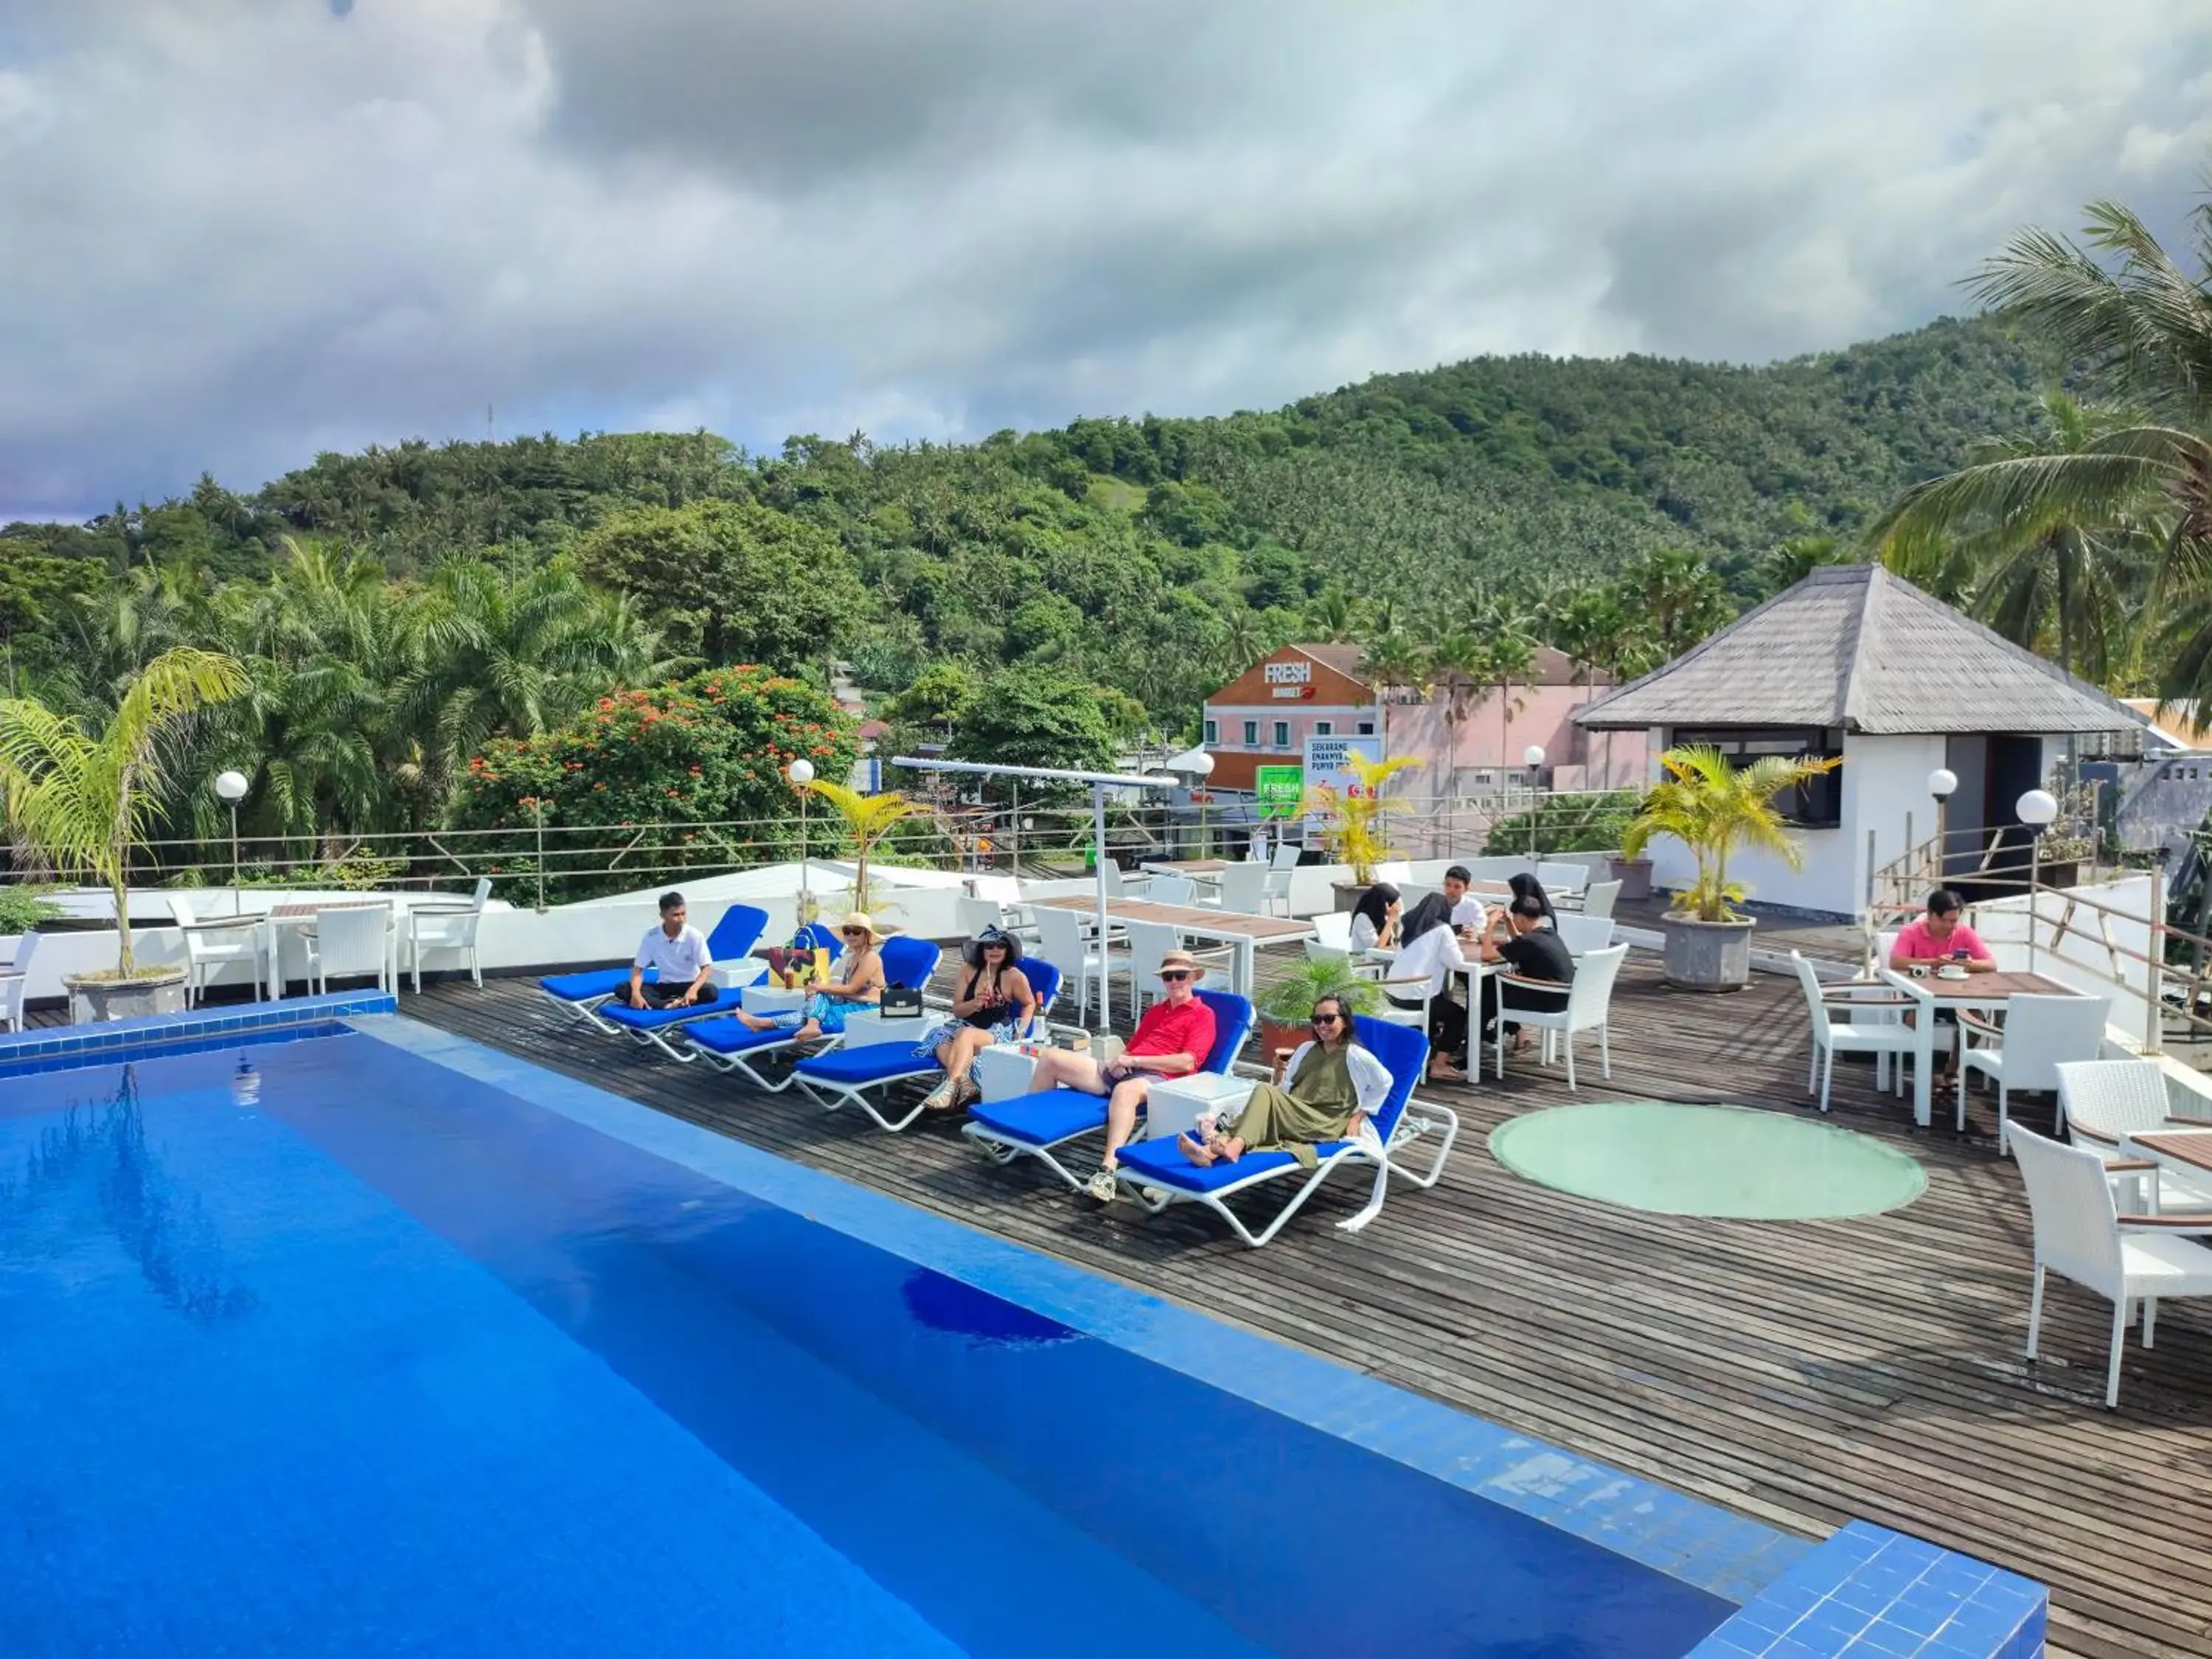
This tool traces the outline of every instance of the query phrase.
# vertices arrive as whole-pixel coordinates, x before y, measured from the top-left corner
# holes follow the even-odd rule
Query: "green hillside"
[[[128,667],[131,607],[155,611],[170,633],[219,644],[244,587],[264,580],[289,538],[371,561],[402,596],[453,558],[570,564],[597,586],[629,592],[664,658],[762,661],[806,672],[842,653],[875,693],[898,693],[939,661],[974,678],[1008,664],[1126,693],[1160,728],[1185,729],[1204,690],[1262,651],[1297,635],[1441,636],[1503,627],[1563,639],[1576,593],[1674,549],[1709,565],[1739,605],[1845,541],[1904,485],[1957,465],[1974,440],[2027,428],[2053,372],[1991,324],[1944,322],[1882,342],[1759,369],[1664,362],[1493,358],[1375,379],[1276,410],[1208,419],[1083,419],[1063,429],[945,447],[793,438],[777,456],[752,459],[711,434],[623,434],[385,447],[328,455],[245,495],[206,478],[191,495],[73,526],[14,525],[0,533],[0,623],[15,674],[98,696],[88,665]],[[1649,638],[1589,653],[1630,661],[1660,647]],[[1644,606],[1631,599],[1615,630],[1636,628]]]

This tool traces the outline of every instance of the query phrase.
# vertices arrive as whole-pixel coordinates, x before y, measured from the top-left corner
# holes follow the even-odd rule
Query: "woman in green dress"
[[[1387,1068],[1356,1041],[1349,1011],[1340,998],[1327,995],[1316,1001],[1310,1018],[1313,1036],[1291,1056],[1280,1085],[1257,1085],[1229,1129],[1224,1130],[1210,1119],[1200,1119],[1197,1133],[1179,1136],[1178,1147],[1191,1163],[1205,1167],[1218,1160],[1235,1162],[1249,1151],[1288,1152],[1304,1168],[1317,1165],[1316,1145],[1349,1138],[1360,1132],[1364,1117],[1386,1098],[1392,1083]]]

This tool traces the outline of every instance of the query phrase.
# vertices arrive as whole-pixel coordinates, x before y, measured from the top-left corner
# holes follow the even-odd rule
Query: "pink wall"
[[[1591,690],[1580,685],[1515,685],[1503,715],[1497,690],[1466,702],[1458,728],[1457,755],[1446,762],[1450,726],[1444,715],[1449,703],[1441,695],[1425,704],[1391,706],[1388,722],[1389,753],[1423,761],[1421,769],[1406,775],[1402,787],[1407,795],[1442,796],[1476,790],[1475,771],[1522,768],[1525,750],[1532,743],[1544,748],[1553,787],[1569,789],[1637,786],[1648,781],[1648,742],[1644,731],[1620,732],[1608,734],[1583,732],[1571,723],[1571,714],[1591,700]]]

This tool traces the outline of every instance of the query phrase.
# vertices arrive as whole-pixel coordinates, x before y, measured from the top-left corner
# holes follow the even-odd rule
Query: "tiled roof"
[[[1355,644],[1339,642],[1296,643],[1290,647],[1313,659],[1334,672],[1353,680],[1366,684],[1366,677],[1362,672],[1362,648]]]
[[[2001,732],[2049,734],[2123,731],[2140,726],[2140,716],[2101,690],[2004,639],[1875,564],[1823,567],[1669,663],[1575,714],[1583,726],[1614,729],[1678,726],[1794,726],[1838,727],[1871,734]]]

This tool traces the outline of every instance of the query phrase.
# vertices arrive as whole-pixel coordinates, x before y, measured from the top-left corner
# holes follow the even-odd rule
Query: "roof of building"
[[[1362,648],[1355,644],[1339,642],[1294,643],[1288,647],[1310,658],[1337,673],[1365,684],[1368,678],[1362,671]]]
[[[1998,635],[1877,564],[1822,567],[1669,663],[1577,712],[1573,719],[1585,726],[1613,729],[1685,726],[1795,726],[1838,728],[1869,734],[2004,732],[2051,734],[2130,730],[2142,725],[2141,715],[2105,692]]]
[[[2160,715],[2160,700],[2157,698],[2129,697],[2121,699],[2125,705],[2139,714],[2147,727],[2175,748],[2191,751],[2212,750],[2212,727],[2194,724],[2187,718],[2187,704],[2173,706],[2162,719]]]

